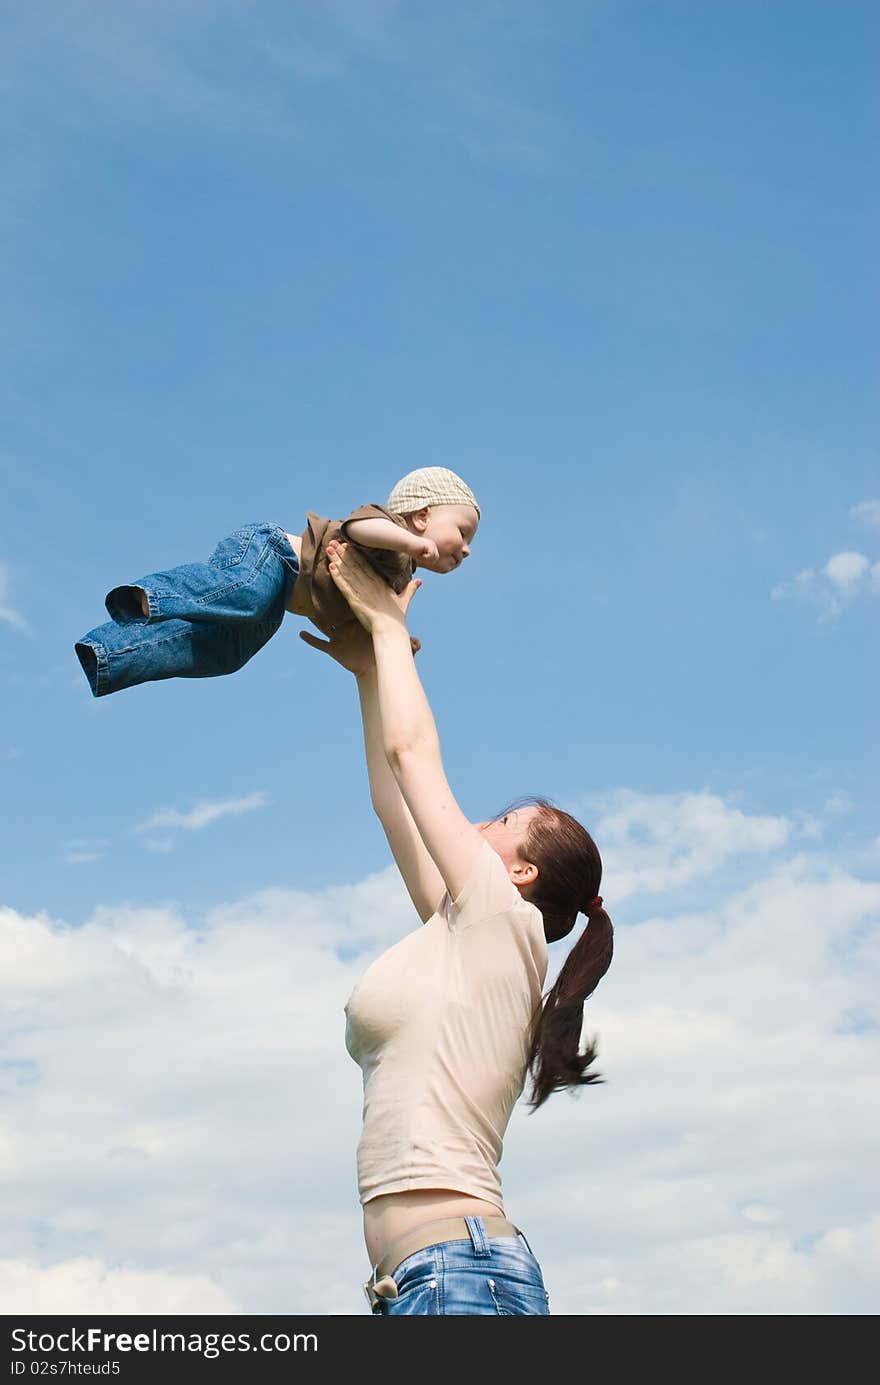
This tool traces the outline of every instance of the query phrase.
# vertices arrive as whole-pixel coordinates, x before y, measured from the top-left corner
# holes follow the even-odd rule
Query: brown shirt
[[[330,574],[325,545],[334,539],[350,542],[397,594],[401,594],[413,576],[414,564],[407,555],[390,550],[367,547],[349,538],[346,527],[350,521],[374,518],[389,519],[403,528],[407,527],[403,518],[380,505],[368,504],[358,508],[343,520],[327,520],[308,510],[307,526],[302,535],[300,568],[289,609],[312,620],[328,636],[341,625],[356,619]]]

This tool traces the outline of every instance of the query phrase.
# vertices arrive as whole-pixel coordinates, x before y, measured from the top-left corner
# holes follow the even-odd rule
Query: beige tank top
[[[416,1189],[450,1189],[503,1207],[499,1171],[504,1133],[524,1083],[531,1027],[539,1011],[548,961],[541,912],[522,898],[497,853],[485,841],[472,871],[456,901],[446,895],[430,920],[372,962],[346,1004],[348,1051],[363,1070],[364,1098],[362,1134],[357,1151],[360,1202],[388,1193]]]

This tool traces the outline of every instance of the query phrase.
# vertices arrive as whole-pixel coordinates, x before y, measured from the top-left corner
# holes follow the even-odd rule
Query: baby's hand
[[[427,538],[423,538],[419,540],[420,548],[415,554],[416,560],[424,563],[439,562],[439,550],[436,543],[432,540]]]

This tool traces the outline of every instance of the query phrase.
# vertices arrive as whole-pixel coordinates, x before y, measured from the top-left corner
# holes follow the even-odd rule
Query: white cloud
[[[11,603],[9,592],[9,578],[8,569],[4,564],[0,564],[0,621],[5,622],[21,632],[26,632],[30,629],[25,618]]]
[[[5,1057],[0,1073],[6,1119],[0,1142],[0,1215],[7,1253],[17,1260],[66,1261],[84,1256],[149,1272],[207,1276],[244,1309],[292,1311],[302,1302],[327,1304],[326,1311],[359,1311],[358,1292],[365,1272],[352,1171],[360,1109],[360,1074],[343,1049],[343,1004],[363,964],[361,948],[385,946],[413,925],[411,908],[396,873],[311,896],[291,891],[269,892],[209,914],[193,929],[170,910],[102,909],[82,928],[0,909],[0,999]]]
[[[876,1216],[868,1223],[858,1227],[837,1227],[825,1234],[819,1242],[819,1249],[849,1264],[868,1264],[880,1272],[880,1216]]]
[[[135,1267],[108,1267],[97,1259],[78,1258],[46,1265],[27,1259],[0,1259],[0,1300],[6,1314],[125,1314],[141,1315],[214,1314],[237,1313],[240,1308],[229,1296],[206,1276],[140,1270]]]
[[[778,1220],[779,1214],[777,1210],[773,1208],[758,1204],[746,1206],[742,1210],[742,1215],[746,1220],[758,1224],[766,1224],[774,1222]]]
[[[524,1227],[542,1261],[555,1312],[582,1314],[871,1312],[878,1290],[875,1176],[880,1110],[876,1098],[880,885],[834,868],[817,852],[779,855],[789,838],[789,819],[745,814],[709,794],[649,797],[620,792],[595,832],[605,854],[617,858],[606,879],[611,900],[663,884],[662,910],[617,929],[616,961],[587,1007],[587,1031],[598,1032],[604,1085],[513,1118],[502,1168],[509,1215]],[[158,1312],[203,1311],[361,1313],[365,1255],[360,1239],[354,1160],[361,1108],[360,1074],[343,1049],[343,1003],[370,958],[413,926],[415,917],[392,868],[357,884],[319,891],[269,890],[188,921],[170,909],[102,908],[82,927],[0,910],[3,1130],[0,1136],[0,1210],[7,1279],[26,1311],[125,1311],[137,1293]],[[685,912],[675,891],[699,876],[713,883],[710,908]],[[745,864],[749,886],[724,884],[719,866]],[[754,862],[775,853],[759,876]]]
[[[790,601],[800,604],[812,605],[818,609],[821,617],[825,619],[834,619],[840,614],[841,604],[828,585],[824,583],[812,568],[805,568],[789,581],[777,584],[771,591],[771,599],[775,601]]]
[[[858,552],[844,551],[833,556],[826,564],[823,571],[831,583],[845,593],[850,594],[859,586],[870,567],[870,561],[866,556]]]
[[[772,852],[785,845],[792,833],[792,822],[785,817],[748,815],[712,793],[640,794],[624,789],[599,800],[594,835],[601,844],[605,880],[613,882],[613,903],[633,895],[679,888],[709,875],[733,857]]]
[[[859,522],[871,527],[880,528],[880,499],[869,499],[854,506],[850,511],[850,516]]]
[[[789,581],[778,584],[771,592],[772,599],[810,605],[817,609],[822,619],[836,619],[845,607],[862,594],[880,592],[880,562],[871,563],[870,559],[860,552],[846,550],[833,555],[819,572],[807,567]]]
[[[255,792],[243,797],[199,802],[191,809],[185,812],[174,809],[164,810],[156,813],[137,827],[136,831],[143,833],[159,828],[198,831],[223,817],[236,816],[264,807],[270,801],[264,792]],[[155,839],[150,842],[151,849],[166,850],[171,846],[169,839]]]

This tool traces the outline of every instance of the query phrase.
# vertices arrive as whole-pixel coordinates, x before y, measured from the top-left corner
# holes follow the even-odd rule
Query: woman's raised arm
[[[436,724],[415,665],[405,620],[405,609],[386,584],[357,553],[341,543],[328,546],[331,575],[362,625],[372,634],[376,668],[376,690],[383,752],[420,836],[452,899],[458,896],[471,873],[483,843],[481,834],[463,813],[448,784],[442,762]]]
[[[358,678],[358,684],[366,755],[373,807],[381,823],[398,868],[420,918],[425,922],[434,914],[443,896],[446,883],[425,845],[385,754],[379,707],[377,673],[374,665],[371,670]]]
[[[425,923],[436,910],[444,891],[444,881],[424,844],[385,755],[379,709],[376,668],[371,637],[359,624],[350,623],[342,626],[326,641],[317,638],[309,632],[300,631],[300,639],[325,653],[357,676],[366,758],[372,805],[381,824],[398,868],[420,918]],[[411,643],[411,657],[418,647],[418,640]],[[416,588],[415,582],[406,596],[407,603]]]

